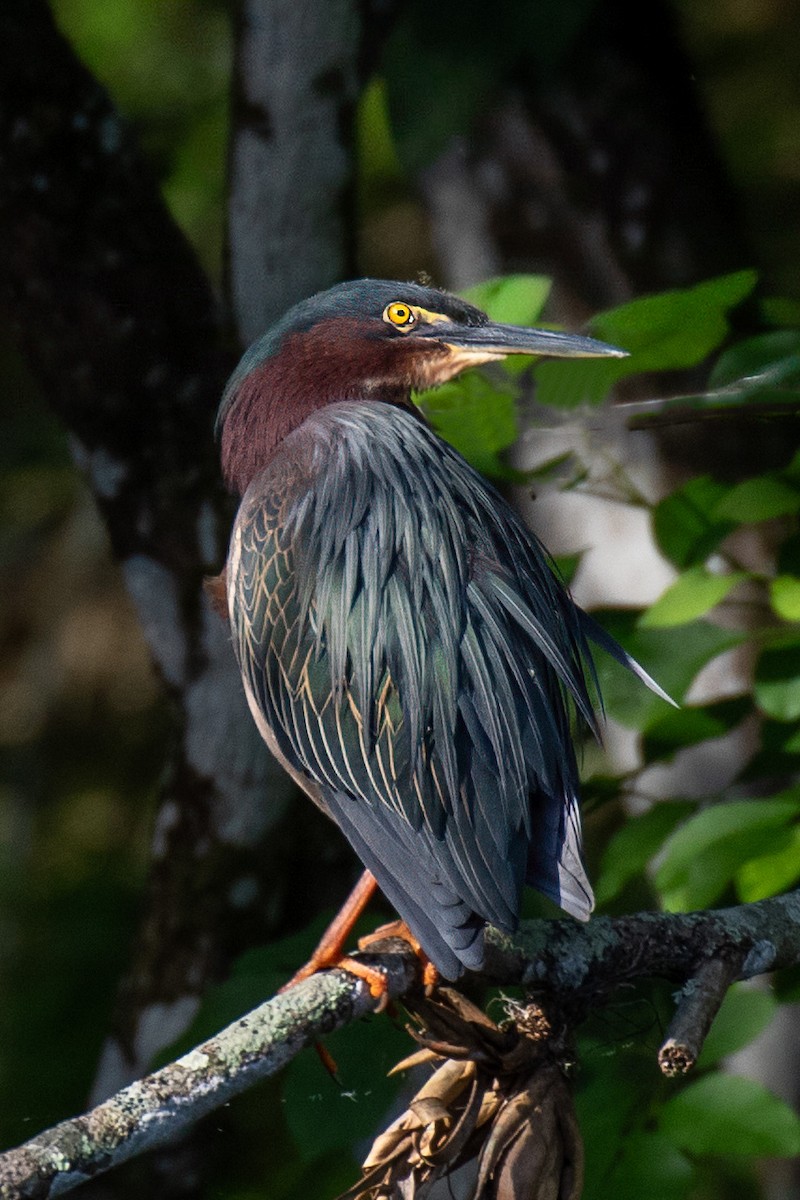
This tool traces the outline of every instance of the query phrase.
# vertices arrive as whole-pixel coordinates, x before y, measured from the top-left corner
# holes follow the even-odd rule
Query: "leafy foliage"
[[[648,609],[598,613],[601,623],[635,655],[682,707],[676,709],[640,687],[605,655],[598,655],[598,672],[608,716],[639,733],[642,765],[624,780],[606,764],[594,787],[600,813],[611,812],[595,877],[598,905],[615,912],[633,903],[682,910],[767,897],[795,884],[800,877],[800,633],[800,469],[794,461],[733,484],[709,473],[689,480],[650,506],[654,542],[674,569],[675,580]],[[773,1017],[778,1001],[768,992],[741,987],[731,990],[714,1024],[694,1076],[682,1084],[663,1080],[655,1066],[655,1050],[673,1004],[663,988],[612,1002],[604,1036],[594,1028],[580,1037],[577,1101],[587,1152],[586,1200],[654,1194],[672,1200],[688,1198],[701,1186],[714,1197],[712,1164],[728,1158],[738,1179],[760,1155],[795,1155],[800,1147],[800,1120],[783,1102],[753,1082],[724,1072],[724,1060],[756,1038]],[[534,376],[537,402],[562,410],[602,401],[613,381],[633,372],[679,369],[706,359],[729,337],[728,312],[753,289],[753,273],[744,272],[686,290],[637,301],[594,319],[593,331],[634,350],[624,363],[567,362],[475,374],[419,399],[429,418],[479,469],[500,480],[518,478],[503,459],[516,437],[520,404]],[[370,1135],[390,1107],[393,1090],[376,1067],[397,1050],[398,1031],[388,1022],[375,1021],[332,1042],[345,1090],[336,1094],[313,1056],[300,1057],[284,1075],[282,1119],[301,1165],[288,1174],[287,1199],[300,1178],[329,1181],[326,1164],[349,1157],[354,1140]],[[720,794],[651,802],[635,815],[626,815],[619,799],[622,787],[635,795],[639,773],[729,736],[744,722],[761,722],[762,746]],[[783,365],[795,354],[795,331],[785,329],[724,348],[711,373],[711,388],[734,388],[737,405],[748,404],[749,389],[738,386],[743,373],[759,370],[764,398],[785,400],[788,374]],[[474,288],[470,297],[498,320],[537,322],[548,286],[540,277],[516,276]],[[687,702],[699,673],[725,653],[752,642],[757,650],[752,687],[738,695]],[[737,556],[737,535],[766,521],[780,528],[773,575]],[[243,981],[261,976],[256,992],[263,995],[274,985],[276,956],[298,961],[300,947],[293,943],[244,960],[230,1017],[244,1006]],[[579,466],[563,477],[589,488],[593,477]],[[769,783],[781,776],[781,791]]]

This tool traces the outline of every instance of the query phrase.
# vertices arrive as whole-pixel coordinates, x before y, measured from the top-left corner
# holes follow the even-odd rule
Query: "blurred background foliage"
[[[659,905],[675,911],[773,895],[800,881],[800,462],[792,412],[800,380],[800,8],[789,0],[727,0],[712,6],[676,0],[673,12],[754,252],[739,272],[605,311],[593,319],[590,331],[633,350],[624,363],[515,364],[421,397],[431,418],[484,472],[521,491],[595,494],[644,511],[670,584],[648,608],[604,612],[601,617],[684,707],[675,711],[600,663],[612,734],[608,753],[585,749],[587,837],[601,910],[612,913]],[[0,1141],[9,1146],[84,1106],[136,924],[157,782],[169,744],[169,716],[86,488],[73,470],[63,434],[10,346],[0,343],[3,438],[0,444],[0,634],[4,647],[0,676]],[[745,1047],[773,1021],[777,1008],[800,999],[800,971],[764,988],[734,988],[709,1039],[698,1073],[682,1087],[659,1078],[654,1055],[671,1009],[668,988],[641,989],[597,1016],[581,1038],[578,1102],[588,1151],[587,1199],[797,1197],[798,1178],[758,1168],[763,1157],[800,1155],[800,1123],[790,1107],[753,1080],[719,1073],[720,1062]],[[455,31],[449,8],[413,1],[406,5],[359,107],[358,258],[361,273],[400,278],[438,270],[429,219],[413,178],[450,136],[467,130],[521,44],[531,47],[543,82],[557,91],[559,64],[585,19],[603,3],[465,5]],[[223,0],[55,0],[60,26],[138,132],[172,210],[222,294],[232,12]],[[310,1054],[299,1057],[282,1079],[256,1089],[209,1125],[208,1196],[327,1197],[349,1184],[365,1141],[391,1110],[398,1087],[383,1076],[406,1046],[394,1023],[380,1017],[330,1039],[343,1084],[337,1088]],[[645,489],[619,450],[621,430],[653,428],[676,412],[703,417],[724,438],[721,409],[760,404],[780,446],[768,468],[730,477],[709,454],[703,471],[684,472],[667,488]],[[187,1041],[211,1032],[273,991],[314,943],[314,929],[274,946],[253,950],[209,997]],[[670,795],[653,782],[676,762],[733,736],[746,746],[717,786]],[[505,320],[555,319],[545,276],[521,276],[475,289],[472,297]],[[558,429],[577,421],[582,438],[528,461],[514,451],[520,416]],[[627,374],[645,382],[628,407],[604,405],[611,387]],[[697,687],[697,675],[722,657],[735,664],[718,687]],[[613,729],[632,731],[636,757],[615,756]],[[580,543],[559,561],[581,590]],[[127,1171],[134,1192],[139,1166]]]

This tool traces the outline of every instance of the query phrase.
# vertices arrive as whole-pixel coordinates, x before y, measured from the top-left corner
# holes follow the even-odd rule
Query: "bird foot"
[[[360,950],[367,950],[371,945],[392,937],[400,938],[408,943],[421,963],[422,969],[422,979],[426,995],[430,995],[439,982],[440,976],[438,970],[425,953],[421,945],[404,921],[396,920],[380,927],[371,933],[359,939],[358,946]]]
[[[342,953],[330,953],[326,950],[321,951],[320,945],[305,965],[298,970],[279,990],[279,995],[320,971],[335,968],[340,968],[357,977],[366,983],[373,998],[379,1001],[376,1011],[381,1013],[388,1005],[388,986],[384,973]]]

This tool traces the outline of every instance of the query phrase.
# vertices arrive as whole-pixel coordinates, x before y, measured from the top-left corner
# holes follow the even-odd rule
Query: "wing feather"
[[[443,973],[453,978],[465,966],[481,965],[483,923],[514,929],[525,876],[581,918],[591,909],[591,893],[582,863],[576,765],[570,724],[573,709],[594,729],[593,676],[585,638],[598,639],[553,573],[545,553],[500,496],[411,413],[374,403],[330,405],[288,437],[268,469],[251,484],[237,516],[230,567],[229,604],[236,651],[248,686],[280,750],[295,771],[320,785],[324,804]]]

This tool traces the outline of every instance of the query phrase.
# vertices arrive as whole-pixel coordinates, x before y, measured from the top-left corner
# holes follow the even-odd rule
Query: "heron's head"
[[[452,294],[415,284],[365,279],[339,284],[296,305],[246,352],[226,387],[218,417],[225,481],[242,493],[255,473],[267,463],[281,440],[317,409],[339,401],[370,400],[394,404],[409,404],[412,391],[435,387],[470,367],[517,354],[575,357],[620,356],[625,352],[587,337],[492,322],[485,313]]]

